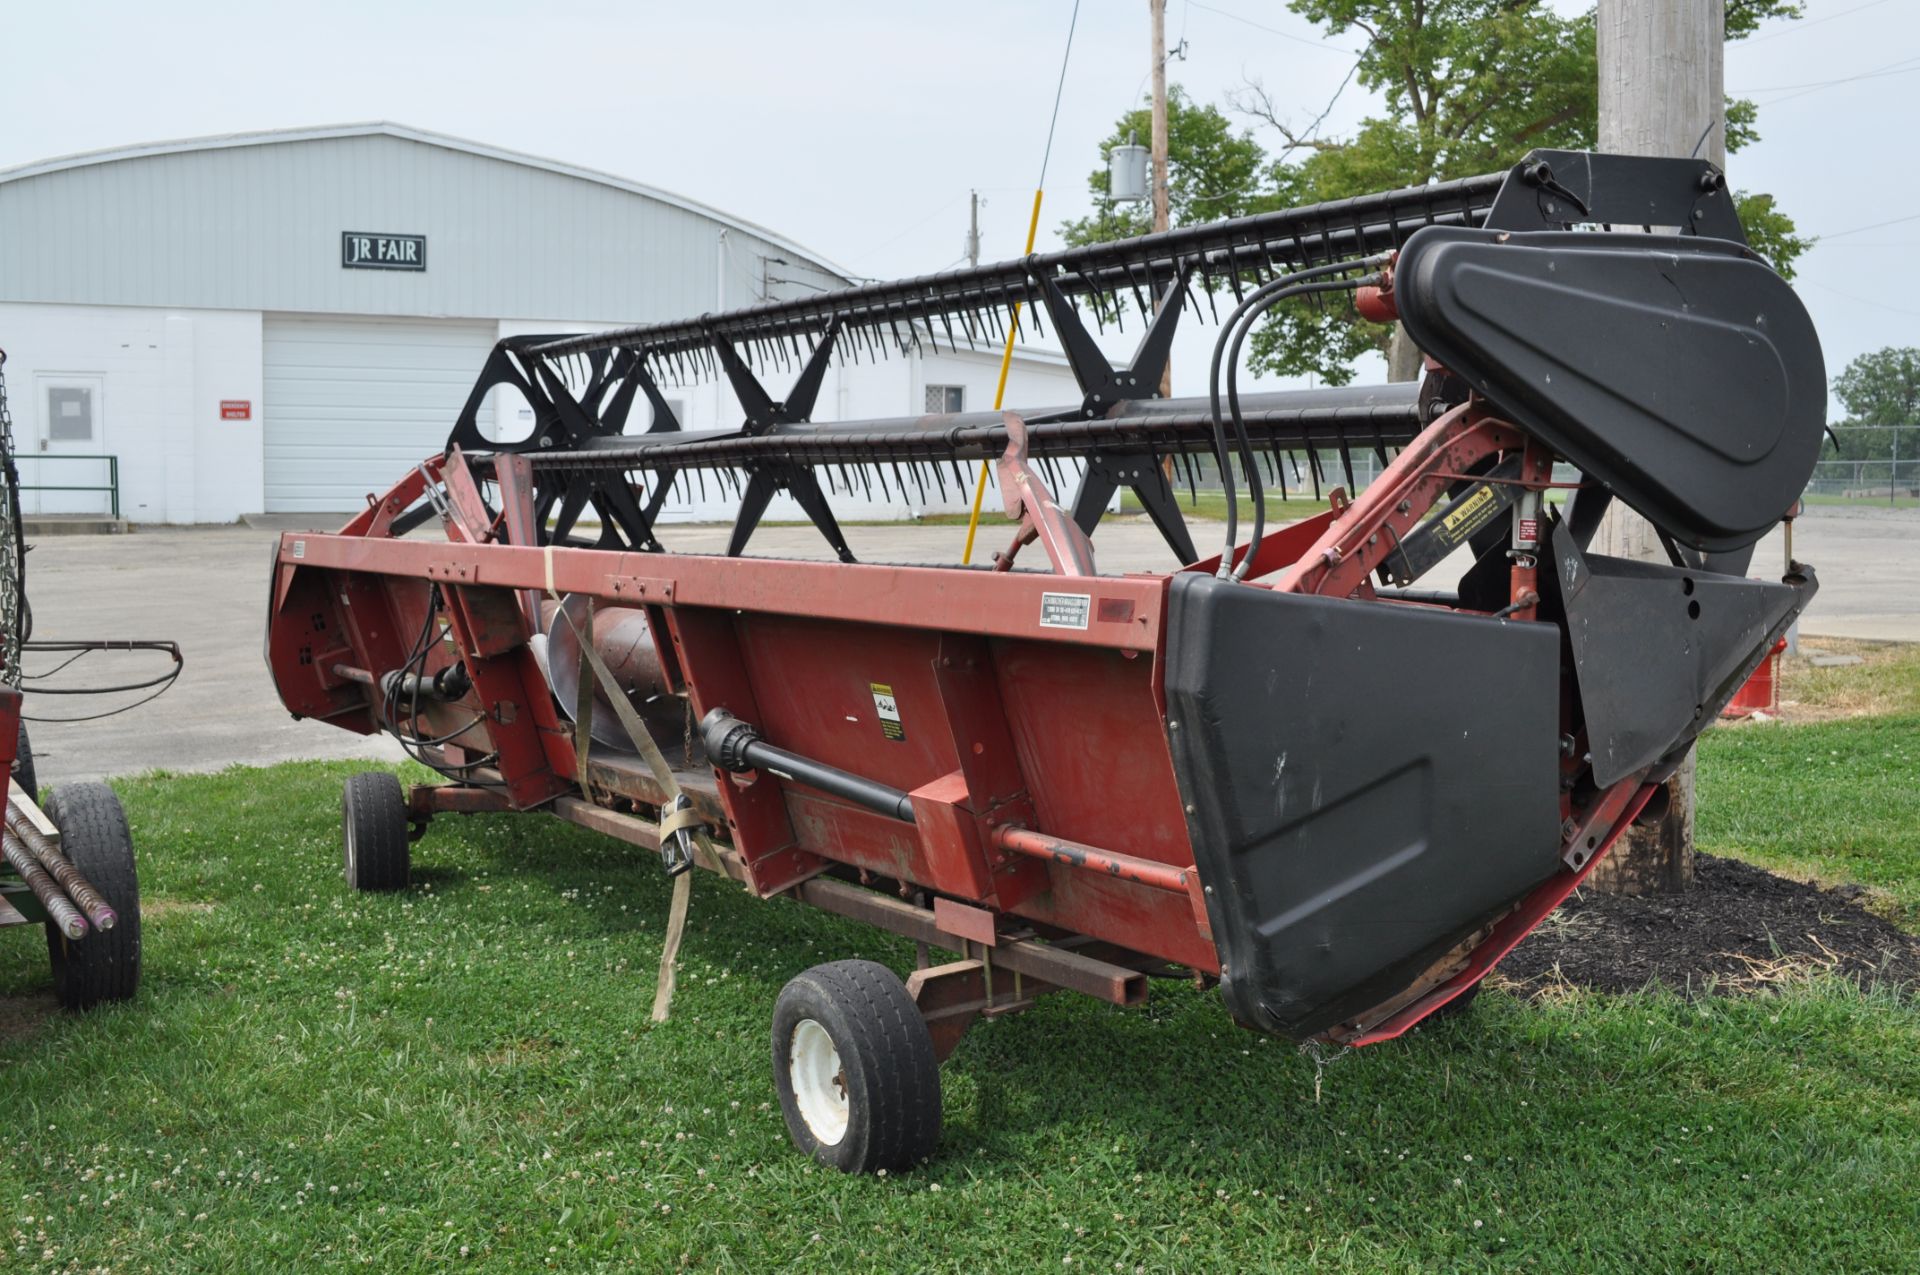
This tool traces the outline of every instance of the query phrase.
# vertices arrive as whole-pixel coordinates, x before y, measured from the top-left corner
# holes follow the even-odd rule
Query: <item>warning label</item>
[[[897,703],[889,684],[870,683],[870,687],[883,737],[895,741],[905,741],[904,728]]]
[[[1082,630],[1088,629],[1091,611],[1091,595],[1045,592],[1042,596],[1039,623],[1041,627],[1068,628]]]
[[[1441,519],[1440,539],[1449,544],[1456,545],[1463,542],[1488,522],[1497,510],[1497,498],[1490,487],[1480,486],[1461,501]]]

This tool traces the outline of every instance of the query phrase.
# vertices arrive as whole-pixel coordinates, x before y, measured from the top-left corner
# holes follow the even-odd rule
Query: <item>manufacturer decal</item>
[[[869,683],[883,738],[893,741],[905,741],[904,728],[897,702],[889,684]]]
[[[1090,594],[1077,594],[1046,592],[1042,594],[1039,626],[1046,627],[1085,630],[1089,628],[1092,600]]]

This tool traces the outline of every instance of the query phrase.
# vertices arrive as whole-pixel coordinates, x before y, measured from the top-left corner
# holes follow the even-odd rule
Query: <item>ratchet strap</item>
[[[608,687],[608,697],[617,718],[665,794],[658,831],[663,843],[678,830],[692,829],[697,850],[709,868],[717,865],[717,857],[706,834],[706,824],[691,807],[679,803],[682,791],[668,762],[592,642],[593,603],[589,597],[584,633],[563,605],[558,609],[576,636],[581,654],[580,683],[576,701],[575,736],[577,776],[583,792],[591,800],[587,761],[590,744],[595,679]],[[674,990],[678,951],[684,935],[690,899],[692,873],[682,872],[675,876],[651,1016],[653,1022],[666,1022]]]

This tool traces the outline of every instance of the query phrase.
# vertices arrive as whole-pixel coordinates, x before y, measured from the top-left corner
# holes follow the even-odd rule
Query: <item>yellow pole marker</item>
[[[1011,306],[1011,316],[998,379],[993,407],[997,413],[1002,408],[1022,303],[1016,299]],[[970,564],[989,470],[990,462],[983,460],[980,465],[963,554],[963,565]],[[1036,189],[1024,255],[1033,253],[1044,190]]]

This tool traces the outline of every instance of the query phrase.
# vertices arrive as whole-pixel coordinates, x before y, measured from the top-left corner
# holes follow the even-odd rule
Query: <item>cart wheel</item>
[[[774,1010],[772,1048],[776,1086],[790,1136],[798,1148],[824,1164],[853,1174],[906,1169],[930,1156],[942,1126],[938,1067],[928,1027],[900,979],[888,968],[866,960],[845,960],[815,966],[792,979],[780,993]]]
[[[141,957],[141,916],[133,845],[121,804],[111,789],[100,783],[72,783],[53,790],[45,810],[60,832],[61,851],[118,914],[116,924],[109,930],[95,929],[79,940],[68,940],[49,923],[48,945],[58,1000],[68,1010],[85,1010],[102,1003],[132,999],[138,989]]]
[[[1464,992],[1429,1015],[1426,1021],[1435,1022],[1466,1016],[1481,991],[1483,984],[1478,981]]]
[[[349,886],[359,891],[391,891],[405,889],[410,879],[409,826],[405,801],[398,779],[387,772],[364,772],[350,777],[343,788],[343,870]]]
[[[23,720],[19,726],[15,759],[12,768],[13,779],[31,800],[38,801],[37,779],[27,725]]]

